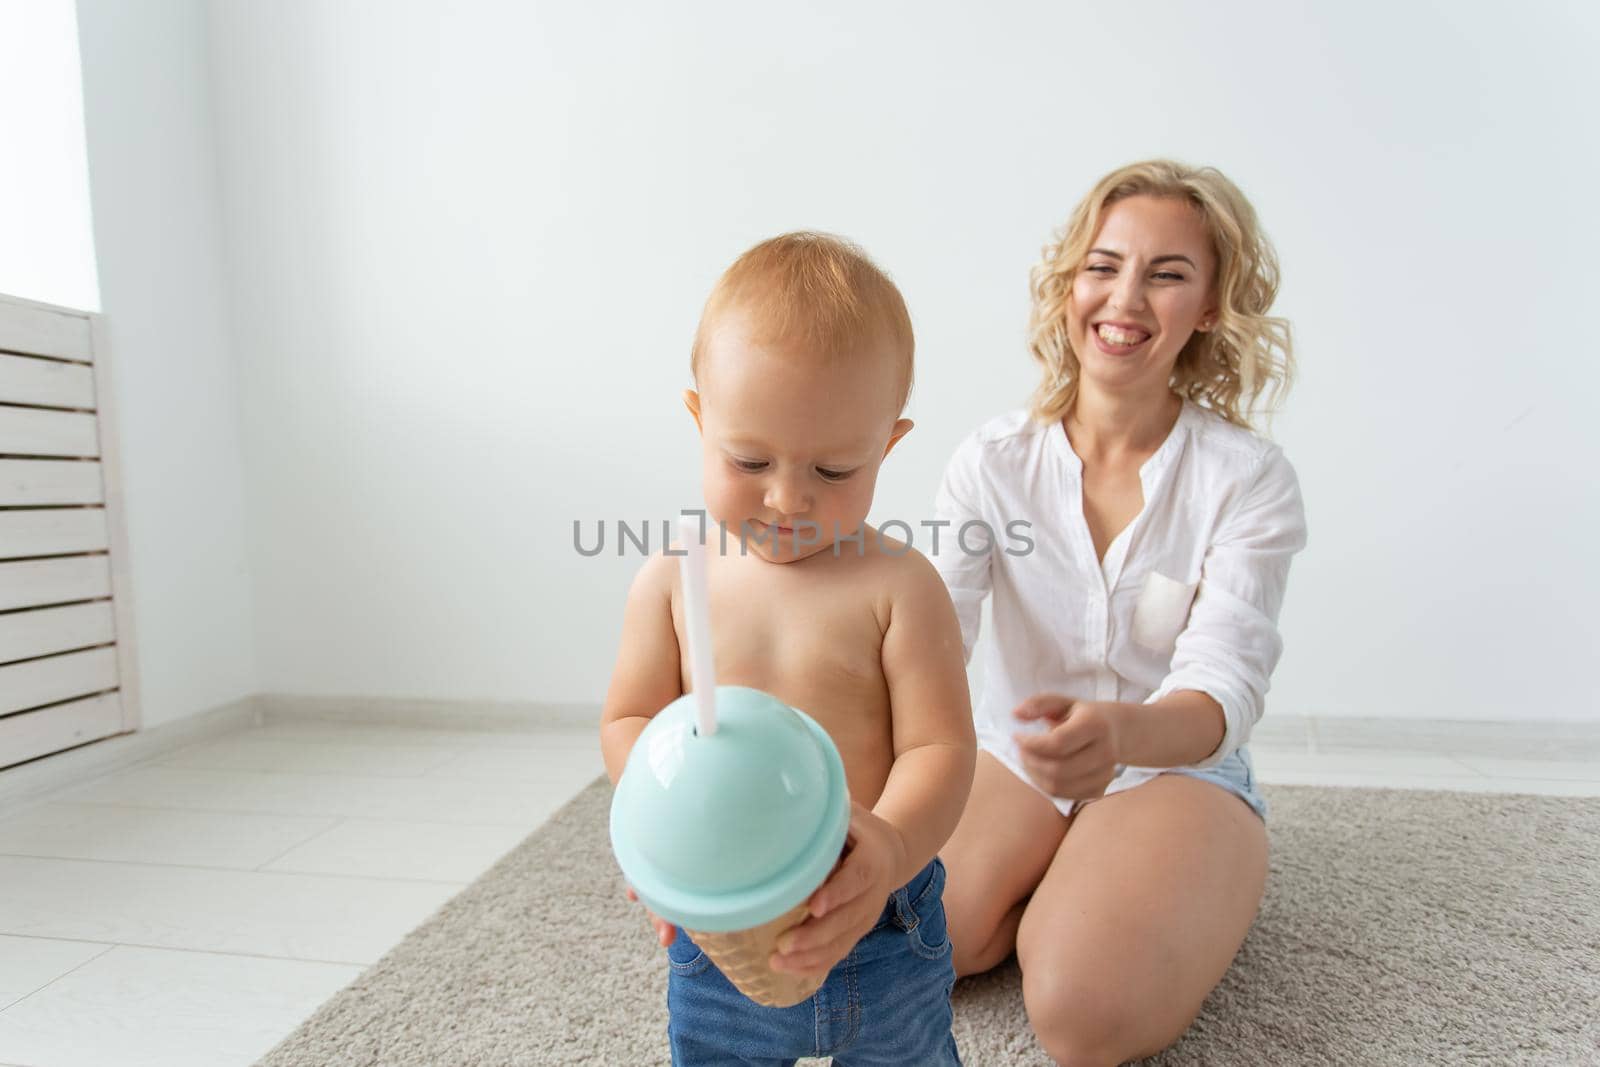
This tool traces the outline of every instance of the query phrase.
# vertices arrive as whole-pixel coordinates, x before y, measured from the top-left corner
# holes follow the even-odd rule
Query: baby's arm
[[[661,555],[650,558],[633,581],[626,603],[620,647],[601,717],[601,746],[607,773],[613,785],[619,780],[635,741],[653,716],[682,694],[679,650],[671,612],[671,597],[674,561]],[[659,944],[669,945],[676,934],[671,924],[649,912]],[[629,899],[638,900],[630,886]]]
[[[840,866],[810,899],[811,918],[780,938],[773,968],[806,975],[830,970],[873,925],[890,893],[909,882],[936,854],[956,828],[974,776],[976,749],[960,626],[945,585],[927,559],[913,553],[900,568],[880,657],[890,695],[895,759],[873,810],[852,804],[850,846]]]
[[[653,716],[682,694],[680,655],[671,609],[671,597],[676,559],[656,555],[645,563],[630,588],[625,609],[620,648],[601,716],[600,736],[606,771],[613,785],[619,780],[633,744]]]
[[[905,582],[894,602],[882,649],[882,663],[890,696],[895,759],[873,813],[896,828],[905,845],[904,866],[896,872],[893,889],[905,884],[932,859],[954,831],[967,800],[975,769],[976,747],[961,630],[948,590],[931,563],[919,554],[908,558],[903,574]]]

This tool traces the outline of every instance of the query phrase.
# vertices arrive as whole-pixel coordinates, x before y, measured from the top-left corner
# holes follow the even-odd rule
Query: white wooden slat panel
[[[92,361],[91,324],[86,316],[9,300],[0,300],[0,350],[86,361]]]
[[[0,560],[108,550],[109,534],[103,508],[66,508],[36,510],[0,511]]]
[[[0,615],[0,663],[35,657],[111,643],[115,640],[114,611],[111,601],[95,602]]]
[[[0,354],[0,402],[92,410],[95,406],[93,368],[87,365],[13,355]]]
[[[136,665],[121,641],[126,605],[106,598],[127,594],[125,562],[126,547],[112,413],[97,410],[99,398],[111,395],[100,353],[106,338],[101,317],[0,295],[0,768],[120,733],[137,725],[137,706]]]
[[[101,465],[93,460],[0,460],[0,506],[36,506],[103,503],[104,498]]]
[[[99,454],[97,421],[93,414],[62,412],[0,406],[0,454],[52,456],[93,457]]]
[[[0,666],[0,715],[104,691],[117,687],[116,654],[114,648],[100,648]]]
[[[131,572],[120,442],[116,405],[109,400],[117,395],[112,375],[114,364],[106,319],[99,314],[89,317],[96,393],[102,402],[97,411],[102,452],[100,457],[105,488],[108,525],[111,537],[110,568],[119,670],[119,689],[123,716],[122,729],[126,731],[137,729],[141,722],[140,675],[136,628],[133,621],[133,582]]]
[[[120,694],[112,692],[87,699],[41,710],[0,718],[0,768],[121,732],[122,712]]]
[[[104,554],[60,559],[0,563],[0,611],[60,604],[69,602],[108,597],[111,592],[109,557]]]

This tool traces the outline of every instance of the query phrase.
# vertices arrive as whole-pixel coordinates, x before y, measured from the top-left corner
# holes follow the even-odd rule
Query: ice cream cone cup
[[[768,964],[780,935],[804,921],[808,914],[807,902],[802,903],[770,922],[744,930],[720,933],[688,931],[691,938],[739,991],[757,1003],[771,1007],[789,1007],[806,1000],[822,985],[826,975],[801,975],[772,971]]]
[[[624,878],[651,912],[685,931],[740,992],[762,1006],[787,1007],[801,1003],[820,989],[825,975],[803,976],[773,972],[768,964],[781,934],[807,920],[807,901],[840,859],[848,835],[850,799],[843,762],[831,738],[815,720],[767,693],[745,687],[725,686],[716,689],[716,730],[701,729],[692,695],[682,696],[657,713],[636,740],[613,798],[610,826],[612,845]]]

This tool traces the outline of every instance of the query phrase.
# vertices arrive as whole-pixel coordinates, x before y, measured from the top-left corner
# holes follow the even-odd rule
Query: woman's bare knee
[[[1042,1047],[1062,1067],[1109,1067],[1157,1053],[1181,1037],[1186,1025],[1169,1034],[1151,1033],[1151,1012],[1108,986],[1089,969],[1062,969],[1048,965],[1023,968],[1023,990],[1026,1013]]]
[[[948,870],[944,901],[958,975],[986,970],[1002,961],[1013,948],[1022,906],[1052,860],[1068,824],[1052,804],[986,753],[980,753],[973,791],[957,829],[940,853]]]
[[[1025,902],[1017,904],[995,924],[982,925],[971,924],[962,931],[951,923],[952,961],[957,976],[962,977],[990,970],[1006,959],[1015,948],[1017,932],[1025,906]]]
[[[1009,944],[998,959],[989,960],[992,943],[1003,931],[1011,912],[1015,911],[1020,919],[1020,909],[1007,900],[1000,887],[984,875],[981,867],[968,868],[959,858],[947,856],[946,861],[949,870],[943,902],[953,954],[953,963],[958,976],[977,973],[995,965],[1012,949]],[[1010,937],[1014,945],[1016,923],[1013,919],[1010,925]]]
[[[1059,1064],[1075,1067],[1118,1063],[1109,1047],[1116,1028],[1115,1021],[1101,1014],[1102,1003],[1111,999],[1093,982],[1064,971],[1048,962],[1040,966],[1024,960],[1023,996],[1027,1016],[1041,1046]],[[1115,1009],[1114,1001],[1103,1006]]]

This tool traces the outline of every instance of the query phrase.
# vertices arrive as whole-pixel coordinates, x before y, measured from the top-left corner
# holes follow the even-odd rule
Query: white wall
[[[8,163],[0,167],[0,293],[83,310],[99,310],[85,154],[81,80],[75,8],[72,0],[0,0],[0,131]]]
[[[91,192],[102,301],[113,357],[115,402],[123,457],[144,726],[148,727],[223,705],[258,690],[252,627],[252,592],[245,538],[238,408],[227,323],[222,238],[210,104],[205,7],[197,0],[152,0],[134,5],[115,0],[80,0],[78,9]]]
[[[698,305],[720,268],[756,238],[806,225],[859,239],[902,283],[920,336],[916,429],[886,468],[876,518],[922,518],[955,441],[983,418],[1023,402],[1033,377],[1022,343],[1026,273],[1045,239],[1095,177],[1126,160],[1160,154],[1220,165],[1254,198],[1285,263],[1281,310],[1296,321],[1303,378],[1276,430],[1302,474],[1312,531],[1283,616],[1288,645],[1272,704],[1282,712],[1470,718],[1600,718],[1585,662],[1600,645],[1594,421],[1585,410],[1600,384],[1586,322],[1599,243],[1592,198],[1600,160],[1586,102],[1599,98],[1594,8],[1582,5],[1194,3],[828,6],[832,14],[753,4],[607,5],[289,0],[211,6],[218,140],[243,419],[261,685],[286,692],[597,702],[607,679],[633,559],[577,557],[570,523],[664,516],[696,498],[695,438],[677,400]]]

